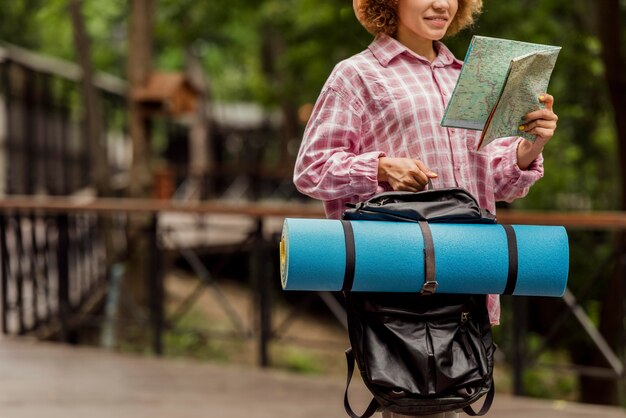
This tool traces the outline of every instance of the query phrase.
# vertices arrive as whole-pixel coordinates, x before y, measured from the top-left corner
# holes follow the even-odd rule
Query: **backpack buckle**
[[[429,281],[425,281],[423,285],[422,289],[420,293],[428,295],[433,294],[435,293],[438,286],[438,282],[435,280],[431,280]]]

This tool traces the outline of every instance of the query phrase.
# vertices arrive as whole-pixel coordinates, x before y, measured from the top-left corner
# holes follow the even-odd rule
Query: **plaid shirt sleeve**
[[[325,87],[316,103],[309,123],[306,128],[294,171],[294,183],[299,191],[314,198],[326,201],[340,199],[352,196],[364,199],[380,191],[377,178],[378,158],[386,154],[381,151],[359,152],[363,111],[363,106],[356,97],[350,98],[349,94],[333,87]]]
[[[512,137],[497,140],[489,145],[491,171],[494,179],[494,196],[496,201],[505,201],[510,202],[527,194],[530,188],[536,181],[542,177],[544,173],[543,162],[543,156],[539,155],[526,170],[521,170],[517,163],[517,147],[524,138]]]

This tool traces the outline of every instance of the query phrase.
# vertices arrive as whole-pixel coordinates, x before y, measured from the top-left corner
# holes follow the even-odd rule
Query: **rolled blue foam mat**
[[[435,279],[438,284],[437,293],[503,294],[511,277],[509,265],[509,243],[504,227],[498,224],[454,224],[430,223],[435,255]],[[416,222],[350,221],[354,238],[354,270],[352,291],[399,292],[419,292],[424,282],[424,242],[421,230]],[[341,291],[346,273],[346,239],[341,221],[324,219],[302,219],[288,218],[284,221],[280,250],[281,281],[284,290]],[[569,268],[569,246],[565,228],[558,226],[541,226],[513,225],[517,258],[512,291],[513,295],[544,296],[562,296],[566,287]]]

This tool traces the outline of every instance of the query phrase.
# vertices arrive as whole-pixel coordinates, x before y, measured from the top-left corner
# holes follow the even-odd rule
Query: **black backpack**
[[[348,374],[344,403],[346,411],[351,418],[368,418],[378,410],[417,416],[462,409],[470,416],[483,415],[490,409],[494,394],[493,372],[495,347],[492,337],[485,295],[436,294],[434,250],[428,222],[495,223],[495,216],[479,207],[475,199],[465,190],[454,188],[431,190],[415,193],[403,192],[386,192],[346,209],[342,223],[345,231],[347,260],[344,290],[351,348],[346,351]],[[377,220],[419,222],[424,237],[425,249],[425,282],[421,293],[384,293],[350,292],[355,257],[354,241],[349,220]],[[354,369],[355,359],[365,384],[374,397],[361,417],[353,411],[348,400],[348,389]],[[476,413],[470,405],[487,394],[481,410]]]

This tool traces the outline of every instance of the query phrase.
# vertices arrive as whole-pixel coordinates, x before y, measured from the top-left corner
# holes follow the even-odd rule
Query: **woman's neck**
[[[437,52],[435,48],[433,40],[418,37],[407,29],[400,25],[396,35],[396,39],[412,51],[417,54],[424,57],[432,62],[437,56]]]

